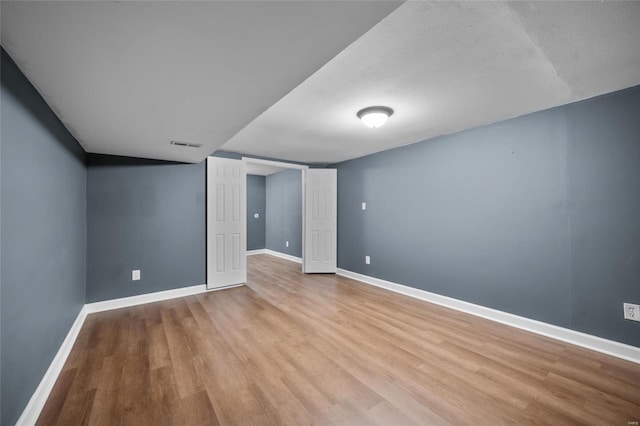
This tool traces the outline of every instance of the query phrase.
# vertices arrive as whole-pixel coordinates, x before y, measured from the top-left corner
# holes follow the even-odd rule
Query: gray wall
[[[640,323],[623,320],[622,302],[640,303],[640,100],[640,86],[623,91],[357,159],[338,164],[338,265],[342,268],[633,345],[640,346]],[[364,265],[365,255],[371,255],[371,265]],[[367,211],[361,210],[361,201],[367,201]]]
[[[276,173],[266,177],[266,248],[283,253],[298,257],[302,257],[302,197],[301,170],[288,170]],[[285,241],[289,241],[289,247],[286,247]]]
[[[266,231],[265,227],[266,223],[266,176],[247,175],[247,250],[253,250],[264,249],[266,246]],[[260,216],[257,218],[253,217],[256,213]]]
[[[87,303],[201,284],[205,284],[205,243],[206,239],[205,206],[205,162],[197,164],[185,164],[102,155],[89,155],[87,174]],[[141,269],[141,281],[131,281],[132,269]]]
[[[569,131],[567,157],[567,185],[570,219],[572,284],[571,289],[571,326],[577,330],[640,346],[640,323],[622,319],[622,302],[640,303],[640,86],[632,89],[577,103],[565,108]]]
[[[1,309],[1,425],[11,425],[16,422],[58,350],[85,301],[85,228],[86,182],[85,155],[83,150],[4,51],[1,55],[1,179],[1,278],[2,286]]]

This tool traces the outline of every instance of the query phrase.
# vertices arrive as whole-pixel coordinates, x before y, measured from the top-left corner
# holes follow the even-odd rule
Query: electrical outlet
[[[624,318],[629,320],[638,321],[640,322],[640,305],[636,304],[625,303],[623,304],[624,308]]]
[[[367,265],[371,263],[370,256],[365,256],[365,264],[367,264]]]
[[[286,245],[285,243],[286,247],[289,247],[289,241],[286,241]]]
[[[362,210],[366,210],[366,202],[362,202]]]
[[[132,270],[132,281],[136,281],[141,279],[141,274],[140,270]]]

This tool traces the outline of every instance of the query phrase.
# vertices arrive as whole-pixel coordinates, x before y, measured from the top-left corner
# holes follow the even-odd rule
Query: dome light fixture
[[[393,110],[391,108],[383,106],[371,106],[358,111],[357,115],[367,127],[374,128],[380,127],[385,124],[389,117],[393,114]]]

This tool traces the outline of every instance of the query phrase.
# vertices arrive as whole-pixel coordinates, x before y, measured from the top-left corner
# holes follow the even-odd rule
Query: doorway
[[[308,166],[265,160],[258,160],[250,158],[242,158],[246,165],[247,181],[247,253],[254,254],[265,253],[301,263],[302,259],[303,209],[303,174]]]
[[[333,169],[311,169],[304,165],[243,157],[242,160],[216,157],[207,157],[207,289],[226,288],[246,283],[247,229],[251,218],[260,219],[260,213],[247,211],[247,175],[270,175],[281,172],[296,171],[300,174],[299,198],[301,226],[300,232],[301,242],[296,241],[302,257],[292,256],[286,253],[294,241],[281,236],[277,237],[273,245],[266,241],[266,247],[273,246],[276,250],[264,249],[268,253],[301,261],[303,273],[335,273],[337,265],[337,171]],[[278,251],[279,244],[284,248]]]

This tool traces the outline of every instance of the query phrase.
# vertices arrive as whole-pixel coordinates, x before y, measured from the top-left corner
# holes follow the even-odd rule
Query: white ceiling
[[[2,45],[60,118],[88,152],[191,162],[198,162],[216,149],[311,163],[333,163],[640,84],[640,2],[295,2],[122,2],[1,2]],[[357,110],[370,105],[387,105],[396,111],[385,127],[368,129],[356,117]],[[202,144],[202,148],[184,148],[168,144],[173,140]]]
[[[225,150],[297,161],[333,163],[532,112],[640,84],[640,2],[406,2],[223,145]],[[377,129],[366,128],[356,117],[357,110],[371,105],[386,105],[396,111],[384,127]]]
[[[88,152],[191,162],[199,162],[398,6],[400,2],[274,2],[268,1],[162,2],[1,1],[2,45],[62,121]],[[171,140],[202,144],[202,148],[187,148],[170,145]]]

